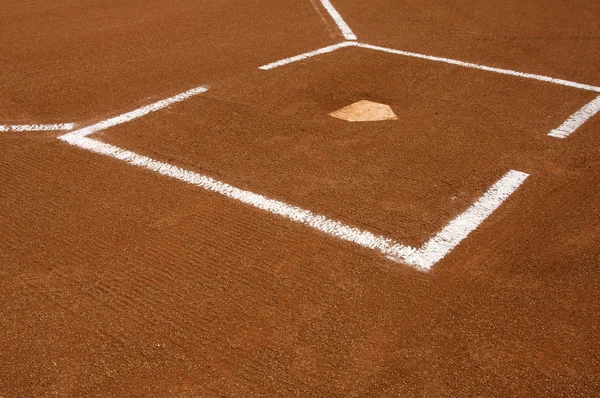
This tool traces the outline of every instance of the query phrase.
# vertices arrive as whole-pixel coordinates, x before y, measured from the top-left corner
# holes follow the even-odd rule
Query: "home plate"
[[[352,122],[364,122],[390,120],[397,120],[397,117],[389,105],[383,104],[365,100],[361,100],[329,114],[331,116],[340,119]]]

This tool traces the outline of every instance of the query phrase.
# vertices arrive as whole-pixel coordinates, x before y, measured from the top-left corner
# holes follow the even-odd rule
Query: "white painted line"
[[[530,175],[518,171],[512,170],[507,173],[470,207],[463,213],[454,219],[445,227],[419,249],[405,257],[404,260],[410,264],[420,267],[427,270],[443,258],[495,211],[511,194],[515,192],[528,177]]]
[[[84,128],[69,133],[69,135],[76,136],[80,136],[84,137],[99,131],[121,124],[125,123],[159,110],[167,107],[171,105],[185,100],[196,95],[206,92],[209,89],[205,86],[202,86],[189,90],[185,92],[143,107],[135,110],[106,120]]]
[[[496,73],[547,82],[553,83],[559,85],[571,87],[596,92],[600,92],[600,87],[574,82],[566,80],[553,78],[546,76],[492,67],[445,58],[420,54],[371,45],[362,43],[357,43],[357,47],[365,48],[388,53],[439,62]]]
[[[218,180],[105,143],[86,137],[105,128],[129,121],[208,90],[204,86],[138,109],[79,130],[57,137],[63,141],[86,150],[122,161],[187,183],[219,194],[257,208],[299,223],[339,239],[357,244],[365,248],[376,250],[392,260],[409,264],[422,271],[427,271],[453,249],[499,207],[502,202],[509,196],[524,182],[528,175],[524,173],[511,170],[495,184],[472,206],[456,218],[418,250],[380,235],[374,234],[295,206],[248,191],[240,189]]]
[[[307,59],[318,55],[332,52],[341,48],[352,46],[356,46],[356,42],[344,42],[329,46],[316,50],[312,51],[288,58],[283,59],[278,61],[261,66],[259,69],[264,70],[268,70],[272,69],[292,63]]]
[[[566,138],[573,133],[585,123],[599,112],[600,112],[600,95],[584,106],[578,111],[571,116],[559,127],[551,131],[548,135],[549,136],[562,139]]]
[[[357,37],[336,9],[329,0],[320,0],[323,6],[335,22],[346,40],[357,40]]]
[[[257,208],[302,224],[337,238],[354,243],[366,248],[377,250],[387,256],[395,258],[404,258],[414,251],[413,248],[403,245],[381,236],[349,226],[341,222],[332,220],[324,216],[315,214],[310,211],[248,191],[242,190],[212,178],[143,156],[127,150],[82,136],[68,134],[59,138],[62,140],[83,149],[124,161],[128,163],[187,183],[225,196]]]
[[[0,125],[0,131],[6,132],[10,131],[15,132],[28,132],[51,131],[68,131],[73,129],[75,125],[74,123],[63,123],[59,124],[51,124],[17,125]]]

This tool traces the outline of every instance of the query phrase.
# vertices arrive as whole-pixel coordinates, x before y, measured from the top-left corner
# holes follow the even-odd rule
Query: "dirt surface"
[[[400,3],[387,0],[362,1],[349,0],[340,2],[338,8],[342,15],[352,16],[352,27],[360,40],[379,45],[430,55],[454,58],[465,61],[568,79],[590,84],[600,85],[600,77],[596,71],[600,60],[600,17],[600,2],[585,0],[567,2],[560,0],[534,1],[506,0],[456,0],[425,2],[418,0],[407,0]]]
[[[511,168],[531,174],[525,184],[428,275],[364,249],[209,192],[59,142],[54,133],[0,134],[0,397],[59,397],[362,396],[374,397],[571,396],[591,397],[599,395],[600,287],[600,118],[594,118],[565,141],[545,136],[594,96],[584,91],[351,48],[266,72],[257,66],[342,40],[322,10],[310,2],[168,2],[88,2],[40,0],[1,4],[0,66],[0,123],[100,120],[204,83],[211,84],[209,92],[146,117],[97,134],[97,138],[415,245],[423,242]],[[598,84],[596,44],[600,26],[588,17],[598,7],[590,1],[575,2],[568,9],[549,1],[539,13],[530,5],[495,1],[473,6],[467,24],[450,2],[435,2],[425,11],[421,5],[378,0],[371,5],[339,0],[334,3],[362,41],[430,54],[452,57]],[[390,104],[400,120],[354,125],[326,115],[361,99]],[[519,31],[562,40],[516,40]],[[493,46],[482,46],[480,37],[500,31]],[[568,57],[556,57],[568,40],[574,41]],[[426,22],[410,24],[411,16],[426,14]],[[579,24],[566,23],[579,15]]]
[[[13,2],[2,0],[0,20],[1,76],[0,119],[4,122],[24,123],[35,122],[81,122],[151,102],[156,95],[181,91],[208,83],[218,76],[223,76],[341,40],[321,19],[309,1],[213,1],[170,0],[166,3],[162,1],[135,0],[126,2],[111,0],[89,1],[74,0]]]

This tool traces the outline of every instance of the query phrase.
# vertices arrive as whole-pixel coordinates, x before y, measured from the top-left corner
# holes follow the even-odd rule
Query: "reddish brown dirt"
[[[110,0],[87,2],[76,0],[3,2],[1,15],[0,56],[0,120],[13,123],[42,122],[77,122],[110,114],[151,101],[158,93],[179,92],[213,81],[216,76],[220,77],[343,40],[338,36],[333,37],[309,1],[264,2],[256,0],[219,2],[207,1],[172,0],[168,2],[136,0],[126,2]]]
[[[60,2],[73,13],[52,15],[44,1],[7,6],[12,19],[37,22],[55,18],[56,34],[30,31],[20,37],[17,22],[8,23],[12,46],[11,71],[34,69],[31,79],[51,85],[56,71],[67,66],[72,85],[63,87],[73,100],[55,102],[49,90],[37,97],[2,74],[0,112],[17,120],[22,113],[63,121],[66,115],[91,117],[127,111],[151,98],[162,98],[197,83],[214,83],[209,93],[141,120],[108,131],[99,138],[264,193],[417,243],[462,209],[508,168],[531,172],[531,178],[498,211],[429,274],[423,274],[355,246],[216,195],[61,143],[51,134],[0,134],[0,393],[0,397],[386,396],[596,396],[600,391],[598,342],[600,338],[600,232],[600,118],[595,118],[565,141],[552,140],[544,135],[592,97],[584,92],[351,49],[270,72],[259,72],[255,66],[332,42],[328,28],[302,1],[293,3],[307,18],[282,15],[283,21],[297,21],[288,32],[316,27],[291,40],[282,30],[281,47],[257,43],[272,31],[248,26],[255,19],[277,26],[277,5],[229,3],[208,5],[180,0],[170,9],[152,2],[102,3],[103,12],[113,12],[123,30],[76,21],[89,11],[77,2]],[[172,33],[175,9],[190,20],[207,7],[213,10],[214,34],[235,22],[217,11],[220,6],[237,11],[242,41],[255,43],[258,58],[244,59],[241,46],[224,51],[225,58],[203,60],[205,66],[157,76],[148,72],[180,67],[180,62],[154,58],[178,39],[200,44],[202,38],[195,30]],[[363,97],[392,104],[400,117],[398,124],[350,125],[324,115]],[[120,40],[144,42],[143,34],[161,39],[158,49],[122,51],[123,59],[138,59],[128,66],[101,57],[109,53],[90,44],[103,30],[115,47]],[[42,51],[62,41],[82,44],[79,61],[46,55],[61,67],[47,69],[26,54]],[[104,65],[98,70],[123,72],[132,78],[128,84],[108,72],[94,87],[94,100],[83,94],[95,61]],[[356,3],[340,1],[339,9],[360,35],[369,13],[358,11]],[[385,14],[372,32],[405,29]],[[135,38],[127,34],[150,8],[153,16]],[[370,168],[374,180],[367,190],[359,191],[366,180],[352,174],[360,168]],[[415,11],[407,4],[384,7],[387,14]],[[210,36],[205,46],[218,55],[220,41]],[[590,65],[580,80],[593,83],[595,70]],[[181,47],[180,55],[203,59],[190,48]],[[572,5],[583,11],[596,7],[589,2]],[[423,53],[430,44],[423,29]],[[512,42],[496,49],[510,53]],[[515,55],[525,65],[529,58]]]
[[[426,2],[418,0],[407,0],[399,3],[388,0],[363,1],[347,0],[336,6],[342,14],[352,16],[351,26],[361,41],[429,55],[443,56],[461,60],[573,80],[600,86],[600,77],[595,71],[600,63],[600,2],[587,0],[567,2],[559,0],[536,1],[504,0],[454,0]]]

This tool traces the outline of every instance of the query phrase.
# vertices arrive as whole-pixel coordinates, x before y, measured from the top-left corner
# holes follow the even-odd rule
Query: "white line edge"
[[[548,136],[561,139],[566,138],[578,129],[590,119],[600,112],[600,95],[593,100],[585,105],[579,110],[572,115],[560,126],[549,133]]]
[[[331,17],[335,22],[346,40],[357,40],[357,37],[349,26],[345,21],[341,15],[329,0],[320,0],[322,5],[327,11]]]

